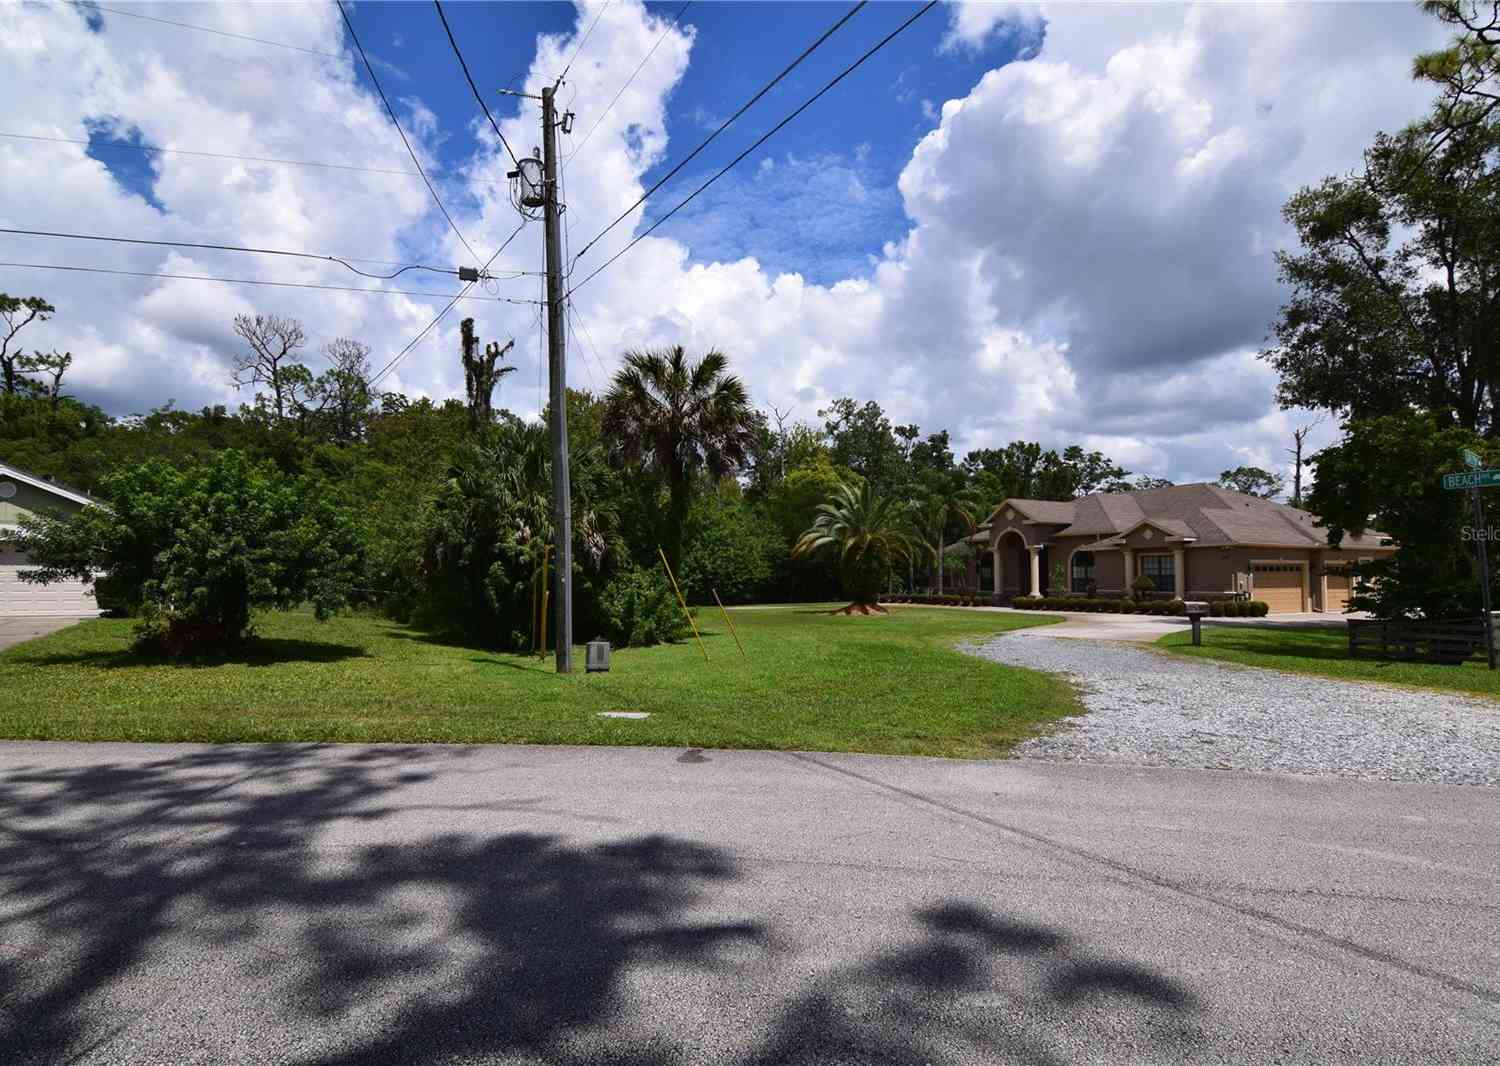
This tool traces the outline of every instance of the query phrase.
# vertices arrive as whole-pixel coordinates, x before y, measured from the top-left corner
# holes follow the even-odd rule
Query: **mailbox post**
[[[1204,601],[1186,601],[1184,605],[1184,610],[1191,623],[1192,629],[1192,645],[1201,646],[1201,619],[1208,613],[1209,607],[1208,603]]]

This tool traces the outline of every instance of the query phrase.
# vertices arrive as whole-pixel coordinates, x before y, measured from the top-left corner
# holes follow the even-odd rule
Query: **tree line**
[[[116,418],[66,392],[61,375],[37,386],[36,365],[11,351],[22,328],[56,312],[44,299],[4,296],[7,356],[18,380],[0,396],[0,459],[94,494],[110,505],[71,522],[40,522],[24,536],[40,577],[107,574],[98,591],[106,605],[143,617],[143,637],[173,652],[234,641],[248,630],[252,606],[364,604],[415,624],[500,648],[527,649],[538,641],[537,601],[551,543],[550,456],[544,423],[522,418],[499,403],[513,342],[483,342],[473,319],[460,325],[466,396],[437,402],[375,387],[365,342],[337,337],[312,357],[303,323],[273,314],[237,315],[228,381],[250,394],[243,404],[184,411],[169,403],[142,414]],[[805,425],[757,409],[723,352],[692,355],[680,348],[626,352],[606,392],[568,391],[578,634],[628,642],[669,639],[680,632],[680,614],[658,561],[663,554],[693,603],[828,599],[869,578],[795,548],[824,505],[849,487],[899,518],[908,550],[884,564],[879,580],[911,587],[943,581],[944,546],[972,532],[1006,496],[1054,499],[1163,484],[1077,445],[1054,450],[1026,440],[955,456],[948,433],[893,422],[876,402],[841,397]],[[1248,468],[1224,476],[1255,491],[1271,491],[1275,476]],[[190,545],[235,544],[210,562],[186,558]],[[215,603],[190,602],[194,590],[217,589]]]

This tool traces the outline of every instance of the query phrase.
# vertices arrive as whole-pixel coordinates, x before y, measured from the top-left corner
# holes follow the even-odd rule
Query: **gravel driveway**
[[[1025,742],[1014,751],[1017,758],[1128,765],[1236,769],[1449,783],[1500,785],[1500,704],[1488,700],[1192,660],[1113,643],[1049,637],[1033,632],[1006,635],[970,651],[997,662],[1072,676],[1090,713],[1064,725],[1056,734]]]

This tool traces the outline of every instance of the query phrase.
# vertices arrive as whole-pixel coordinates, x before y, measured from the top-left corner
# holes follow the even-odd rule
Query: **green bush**
[[[740,499],[713,494],[703,494],[692,504],[684,536],[685,549],[679,579],[683,593],[690,602],[712,606],[714,590],[725,604],[754,602],[768,598],[776,574],[786,566],[787,547],[774,523]]]
[[[599,614],[605,637],[617,646],[647,646],[678,641],[686,636],[689,626],[667,578],[660,568],[646,569],[632,567],[619,573],[606,583],[599,597]]]
[[[1130,582],[1130,588],[1134,596],[1138,599],[1142,599],[1156,589],[1154,580],[1145,574],[1140,574]]]
[[[1042,600],[1038,597],[1026,596],[1018,596],[1013,598],[1011,606],[1018,609],[1027,610],[1031,610],[1040,609]]]
[[[1249,615],[1253,617],[1263,617],[1267,615],[1269,611],[1269,605],[1266,601],[1252,600],[1245,605],[1249,608]]]
[[[138,645],[149,652],[181,657],[221,651],[249,637],[252,609],[291,607],[310,602],[320,620],[348,603],[361,563],[355,528],[348,513],[334,506],[324,485],[316,479],[287,477],[269,462],[257,463],[239,451],[225,450],[206,463],[178,469],[158,459],[108,476],[100,487],[110,505],[86,508],[70,516],[23,520],[20,546],[37,566],[25,577],[43,584],[69,578],[93,581],[101,573],[105,582],[101,609],[139,609],[142,621],[136,632]]]

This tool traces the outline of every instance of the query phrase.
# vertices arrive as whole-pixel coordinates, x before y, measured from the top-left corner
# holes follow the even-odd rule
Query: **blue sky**
[[[939,49],[949,24],[939,8],[918,21],[891,46],[879,52],[658,231],[688,242],[696,260],[726,260],[755,255],[770,272],[795,271],[820,284],[850,276],[906,229],[895,181],[944,100],[964,95],[985,71],[1039,49],[1045,31],[994,37],[979,48]],[[696,30],[692,64],[668,102],[667,132],[672,144],[664,159],[642,177],[649,186],[849,9],[850,3],[788,2],[696,2],[679,22]],[[432,5],[424,3],[359,3],[350,10],[366,51],[391,66],[376,69],[388,95],[419,98],[447,134],[441,150],[451,169],[463,164],[475,146],[467,131],[478,113]],[[647,206],[653,221],[913,13],[918,3],[884,2],[869,4],[704,151]],[[482,92],[527,71],[537,34],[570,32],[576,16],[571,3],[445,3],[445,11]],[[852,176],[864,192],[838,199],[818,194],[821,171],[833,171],[821,185],[849,189]],[[519,113],[521,103],[492,93],[487,99],[497,119]],[[673,19],[683,4],[647,3],[647,11]],[[576,104],[578,140],[597,117]],[[588,42],[577,62],[588,63],[593,42]]]
[[[573,312],[589,339],[569,359],[574,382],[598,389],[627,349],[667,344],[724,349],[756,400],[807,422],[840,395],[879,401],[895,421],[951,431],[958,451],[1024,439],[1101,449],[1139,473],[1198,481],[1240,464],[1278,466],[1302,413],[1277,409],[1274,374],[1257,353],[1282,302],[1273,253],[1291,240],[1279,208],[1297,188],[1356,165],[1374,133],[1410,123],[1432,100],[1409,76],[1412,55],[1442,42],[1446,30],[1411,4],[948,4],[933,10],[691,205],[573,296]],[[140,18],[57,3],[0,4],[0,99],[17,102],[0,128],[0,222],[7,226],[288,249],[365,259],[459,263],[469,258],[417,178],[358,169],[411,167],[331,3],[113,2]],[[78,393],[116,413],[245,400],[228,382],[237,313],[296,316],[309,330],[308,361],[333,338],[362,339],[380,366],[421,337],[384,386],[436,397],[462,394],[455,314],[426,331],[452,289],[445,278],[409,274],[384,289],[322,260],[8,237],[0,289],[49,297],[59,315],[28,333],[28,346],[74,351]],[[561,99],[577,112],[576,143],[655,43],[663,42],[565,177],[574,251],[849,8],[847,4],[694,2],[676,31],[667,28],[681,2],[453,3],[444,5],[477,80],[520,151],[540,140],[535,106],[499,96],[502,84],[550,81],[599,15]],[[350,14],[411,139],[428,159],[459,230],[481,250],[495,248],[518,223],[504,190],[509,161],[495,151],[432,5],[357,0]],[[912,2],[871,3],[582,263],[602,262],[917,8]],[[516,338],[517,382],[505,402],[535,414],[543,364],[535,275],[516,275],[464,305],[485,337]],[[496,272],[536,271],[543,255],[535,224],[507,250]],[[75,143],[93,136],[179,150],[162,156]],[[296,167],[266,160],[326,160],[356,169]]]

